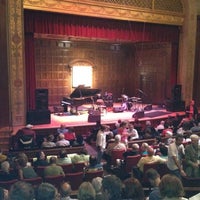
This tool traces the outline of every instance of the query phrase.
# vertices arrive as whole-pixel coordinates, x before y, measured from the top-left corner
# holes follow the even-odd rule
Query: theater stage
[[[79,115],[72,115],[68,113],[51,113],[51,120],[50,124],[48,124],[34,125],[34,129],[56,128],[60,126],[60,124],[64,124],[68,127],[87,126],[95,125],[95,122],[88,122],[88,115],[89,115],[87,110],[82,110]],[[176,112],[170,112],[168,111],[164,108],[160,107],[157,105],[153,105],[151,110],[145,111],[144,112],[144,116],[140,118],[139,118],[141,122],[146,120],[157,121],[168,118],[169,115],[174,116],[175,116],[177,112],[178,114],[183,116],[185,113],[184,111]],[[112,109],[109,111],[104,111],[101,115],[101,123],[104,124],[115,124],[119,119],[123,121],[124,120],[134,121],[136,119],[132,116],[136,113],[136,111],[131,111],[115,112],[114,113]],[[140,108],[137,112],[145,109]]]

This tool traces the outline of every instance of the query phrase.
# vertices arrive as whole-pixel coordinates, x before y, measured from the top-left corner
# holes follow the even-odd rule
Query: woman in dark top
[[[18,176],[20,180],[32,178],[38,177],[37,173],[35,171],[32,166],[31,167],[29,163],[28,162],[28,158],[26,154],[24,153],[20,153],[15,159],[15,163],[18,174]]]
[[[33,162],[33,166],[35,167],[42,166],[48,166],[49,164],[47,160],[46,161],[46,157],[43,151],[39,151],[38,153],[37,151],[37,160]]]
[[[8,181],[13,180],[18,178],[17,174],[14,172],[15,171],[10,169],[10,165],[8,161],[5,161],[1,163],[0,179],[2,181]]]

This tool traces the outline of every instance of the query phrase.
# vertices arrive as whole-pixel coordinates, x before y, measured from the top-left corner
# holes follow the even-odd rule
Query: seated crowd
[[[101,177],[96,177],[89,181],[83,181],[80,185],[75,195],[71,188],[71,184],[65,181],[60,182],[59,186],[57,187],[50,183],[46,182],[40,183],[34,187],[29,183],[22,180],[16,182],[7,190],[1,187],[0,188],[0,196],[2,200],[71,200],[75,199],[82,200],[148,200],[146,199],[152,200],[154,199],[159,200],[163,199],[164,200],[170,199],[181,200],[186,200],[183,186],[179,178],[170,174],[166,174],[161,179],[159,175],[154,169],[150,169],[147,173],[148,179],[152,186],[154,187],[152,191],[146,193],[142,185],[139,180],[134,177],[126,178],[125,180],[121,180],[120,178],[113,174],[106,175]]]
[[[86,139],[87,143],[91,143],[91,139],[95,138],[96,150],[95,156],[87,153],[68,155],[64,149],[61,150],[59,155],[52,155],[48,160],[43,151],[38,153],[37,158],[30,161],[27,157],[25,153],[19,153],[15,158],[11,159],[6,154],[1,163],[0,181],[17,179],[16,187],[12,186],[9,190],[8,195],[8,199],[12,199],[13,191],[18,187],[30,189],[24,180],[30,178],[38,177],[37,170],[38,166],[44,166],[43,179],[47,176],[66,175],[62,167],[65,164],[74,164],[78,162],[84,162],[85,166],[83,170],[83,182],[78,189],[76,198],[81,200],[90,199],[106,199],[104,200],[121,199],[144,199],[148,196],[149,200],[158,199],[183,199],[184,193],[182,182],[182,177],[200,178],[199,153],[199,136],[200,124],[193,119],[183,118],[178,115],[174,117],[169,116],[166,120],[162,120],[158,125],[152,125],[150,121],[146,121],[145,126],[141,125],[138,119],[133,122],[119,120],[115,125],[113,130],[109,126],[100,124],[97,129],[91,130],[91,135]],[[33,195],[29,199],[65,199],[70,195],[71,187],[66,181],[56,188],[48,182],[41,183],[33,193],[28,193]],[[46,148],[57,146],[65,147],[71,145],[84,144],[83,138],[78,139],[73,129],[70,130],[62,125],[58,130],[58,136],[56,140],[52,134],[43,140],[41,147]],[[90,182],[84,181],[84,176],[88,171],[104,170],[104,174],[97,180]],[[164,164],[167,170],[166,173],[161,175],[157,168],[144,170],[145,164]],[[136,155],[140,156],[136,164],[131,166],[131,171],[126,171],[127,158]],[[144,185],[142,184],[146,176],[150,184],[154,188],[151,193],[145,194]],[[115,158],[112,153],[115,150],[122,150],[122,156]],[[45,193],[48,189],[52,191],[52,197],[46,197],[41,195],[51,195]],[[121,170],[123,176],[115,171],[115,169]],[[121,161],[113,164],[113,158]],[[148,139],[153,139],[153,143],[148,144]],[[138,143],[139,139],[143,141],[141,144]],[[35,141],[33,136],[31,142]],[[27,130],[33,127],[26,127]]]

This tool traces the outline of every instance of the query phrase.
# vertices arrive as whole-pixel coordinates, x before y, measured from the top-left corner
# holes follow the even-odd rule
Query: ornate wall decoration
[[[80,1],[76,0],[24,0],[24,8],[27,9],[39,10],[56,12],[81,15],[88,16],[108,18],[124,20],[145,22],[166,24],[177,25],[183,25],[183,8],[181,0],[168,1],[164,0],[153,0],[149,1],[133,0],[126,0],[122,1],[118,0],[84,0]]]
[[[24,124],[25,120],[25,95],[24,66],[24,48],[23,43],[24,45],[23,20],[23,8],[22,6],[23,0],[9,0],[8,3],[8,31],[9,35],[8,38],[9,60],[10,82],[10,90],[12,114],[12,122],[13,126],[21,125]]]

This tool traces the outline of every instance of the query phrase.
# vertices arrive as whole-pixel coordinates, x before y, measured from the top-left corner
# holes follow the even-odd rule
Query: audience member
[[[158,187],[160,183],[161,179],[160,181],[160,176],[158,172],[155,169],[151,168],[147,170],[146,173],[145,173],[148,180],[153,188],[154,189],[150,192],[149,196],[149,200],[160,200],[162,199],[160,193],[159,187]]]
[[[44,171],[44,176],[47,177],[45,176],[50,176],[63,175],[63,176],[65,175],[62,167],[57,165],[56,162],[57,164],[57,158],[54,156],[53,155],[50,159],[50,165],[45,168]]]
[[[147,119],[145,126],[143,130],[143,137],[144,139],[153,138],[157,136],[158,135],[154,127],[152,126],[151,121],[148,121]]]
[[[70,145],[73,145],[76,140],[76,135],[75,131],[73,127],[70,127],[67,132],[64,133],[64,137],[66,141],[67,139],[70,143]]]
[[[33,125],[29,124],[28,123],[25,127],[19,130],[18,131],[16,134],[16,138],[18,138],[18,142],[17,146],[18,148],[22,148],[29,149],[36,145],[36,133],[33,129]]]
[[[104,199],[105,200],[121,200],[122,198],[122,185],[123,185],[120,179],[121,178],[119,178],[115,175],[107,175],[109,176],[105,176],[102,181],[102,192]]]
[[[111,154],[112,150],[119,149],[117,150],[122,150],[126,151],[127,149],[125,144],[121,142],[121,135],[117,134],[116,136],[115,134],[115,141],[113,143],[109,143],[109,144],[106,149],[105,154],[109,156],[111,156]]]
[[[178,113],[176,113],[175,117],[172,118],[172,122],[173,132],[176,133],[179,125],[182,120],[183,117]]]
[[[168,158],[168,148],[164,143],[160,143],[159,146],[159,152],[156,153],[160,155],[160,157],[161,157],[167,160]]]
[[[31,184],[21,181],[17,181],[19,182],[14,183],[11,187],[9,191],[8,198],[8,200],[35,200],[35,193],[34,189]]]
[[[100,163],[101,163],[102,155],[103,157],[103,152],[105,151],[106,145],[106,133],[107,129],[108,129],[106,125],[102,125],[97,134],[96,144],[97,148],[97,162]]]
[[[195,134],[190,135],[191,143],[186,146],[185,151],[185,171],[187,175],[187,176],[194,177],[198,177],[200,176],[199,159],[198,152],[199,136]]]
[[[90,155],[89,160],[89,165],[85,168],[85,172],[95,171],[99,170],[103,170],[103,166],[97,162],[97,160],[96,156]]]
[[[189,105],[187,105],[185,109],[186,114],[190,120],[191,119],[197,120],[198,118],[198,109],[196,105],[195,106],[195,101],[193,100],[191,100]]]
[[[166,159],[161,158],[159,155],[154,155],[154,149],[150,147],[148,147],[147,154],[148,152],[147,156],[141,157],[137,164],[138,169],[139,167],[140,172],[144,173],[143,172],[143,170],[144,164],[159,163],[166,163]]]
[[[134,128],[138,131],[139,137],[140,139],[142,136],[142,132],[143,128],[142,124],[136,116],[134,123]]]
[[[181,178],[181,175],[184,176],[186,175],[182,167],[182,147],[183,135],[177,134],[179,135],[176,135],[175,141],[169,145],[168,150],[168,155],[167,166],[171,173],[175,175],[180,178]]]
[[[62,149],[59,154],[59,158],[57,160],[57,164],[60,164],[58,165],[63,164],[68,164],[72,163],[71,159],[72,158],[68,157],[67,152],[65,149]]]
[[[122,121],[119,128],[118,129],[118,135],[121,135],[121,142],[123,142],[127,147],[128,145],[128,140],[129,134],[127,130],[128,128],[129,122],[127,121]]]
[[[92,179],[92,184],[94,188],[96,193],[96,197],[95,200],[103,200],[102,187],[102,180],[104,180],[100,177],[96,177]]]
[[[7,160],[7,155],[3,154],[3,152],[1,148],[0,149],[0,163],[1,163],[6,160]]]
[[[78,191],[78,195],[76,196],[78,196],[78,200],[95,200],[96,194],[95,190],[90,182],[83,182],[79,187]]]
[[[37,189],[36,196],[36,200],[56,200],[57,195],[57,193],[58,195],[57,190],[52,184],[45,182],[46,183],[41,183]]]
[[[37,159],[33,162],[33,166],[35,167],[42,166],[48,166],[49,164],[47,160],[46,161],[46,156],[44,152],[42,151],[40,151],[36,153],[36,155]]]
[[[133,123],[129,123],[127,133],[128,131],[128,140],[132,141],[131,140],[139,139],[139,137],[137,129],[134,128],[134,124]]]
[[[125,160],[127,156],[131,156],[140,155],[140,148],[138,144],[137,143],[133,143],[135,144],[132,144],[131,149],[126,151],[126,153],[125,151],[123,155],[124,159]]]
[[[71,186],[69,183],[65,182],[63,184],[62,182],[60,188],[59,192],[60,196],[60,200],[77,200],[75,199],[70,197],[72,191]]]
[[[68,128],[67,130],[66,125],[62,124],[61,124],[59,128],[57,129],[57,133],[60,134],[62,134],[60,133],[64,134],[68,132]]]
[[[84,162],[86,165],[89,161],[89,156],[91,155],[87,155],[89,154],[85,151],[83,151],[79,154],[77,154],[72,157],[71,158],[72,163],[75,163]]]
[[[56,143],[54,141],[54,136],[51,134],[46,137],[48,138],[44,138],[44,140],[41,146],[43,148],[49,148],[56,147]]]
[[[165,127],[164,128],[165,121],[163,120],[161,121],[160,122],[155,128],[155,129],[159,134],[159,136],[161,132],[162,134],[162,130],[163,131]]]
[[[161,131],[161,136],[164,137],[168,136],[166,135],[170,133],[173,135],[173,128],[166,123],[164,124],[164,128],[162,132]]]
[[[183,198],[184,193],[184,189],[181,181],[178,177],[170,174],[165,174],[161,179],[161,183],[160,181],[159,187],[160,193],[163,200],[171,200],[169,199],[178,200],[185,200],[185,198]]]
[[[145,200],[145,196],[143,188],[139,180],[133,177],[132,178],[128,178],[123,181],[124,186],[123,188],[122,197],[123,195],[123,200]]]
[[[146,156],[148,154],[147,151],[149,147],[148,143],[144,142],[141,144],[140,150],[140,154],[143,156]]]
[[[32,178],[34,178],[38,176],[35,171],[33,167],[32,167],[28,161],[28,158],[26,154],[24,153],[19,153],[15,159],[16,169],[17,167],[18,172],[18,176],[20,180]]]
[[[5,188],[0,187],[0,200],[8,200],[8,190],[4,189]]]
[[[195,126],[191,127],[190,131],[193,133],[197,133],[200,132],[200,122],[194,121],[193,125]]]
[[[56,142],[56,146],[70,146],[70,142],[69,141],[65,139],[65,137],[63,133],[60,133],[58,136],[58,141]]]
[[[98,130],[99,131],[102,127],[101,126],[101,122],[99,121],[97,121],[95,126],[94,126],[90,132],[88,137],[86,138],[86,142],[89,144],[91,144],[92,141],[96,141],[97,137]]]
[[[0,179],[2,181],[7,181],[15,179],[18,179],[18,175],[14,172],[16,171],[10,169],[10,163],[7,161],[5,161],[1,163]]]
[[[80,134],[76,136],[76,140],[73,142],[73,146],[79,146],[84,145],[84,139],[82,135]]]

